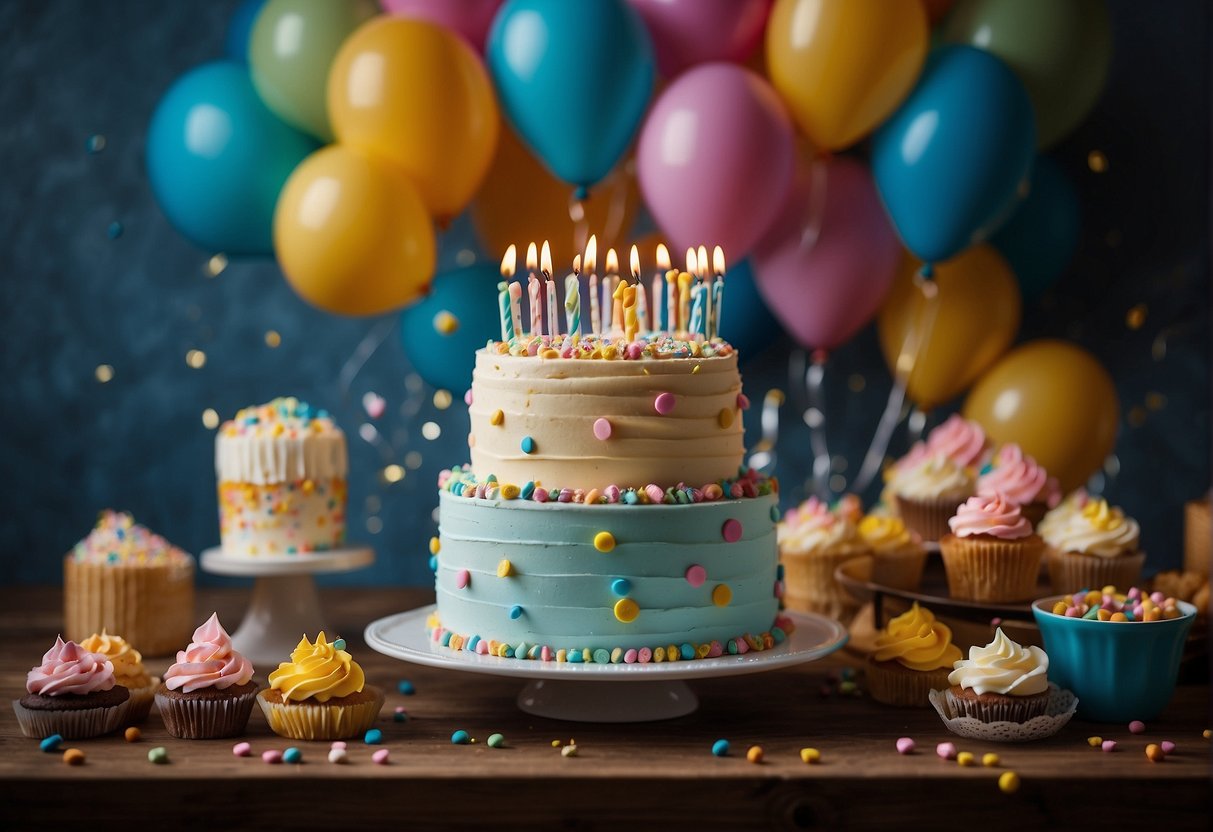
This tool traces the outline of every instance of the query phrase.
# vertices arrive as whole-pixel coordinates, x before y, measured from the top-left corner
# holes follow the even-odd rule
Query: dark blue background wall
[[[271,261],[234,262],[212,278],[208,258],[173,231],[154,204],[143,169],[145,127],[158,98],[182,71],[221,54],[233,2],[108,2],[22,0],[0,4],[0,518],[0,583],[57,582],[60,556],[90,528],[98,508],[119,506],[194,553],[216,542],[212,436],[201,416],[209,407],[226,419],[239,407],[289,392],[335,411],[351,438],[350,537],[373,542],[380,556],[374,569],[331,580],[348,583],[424,584],[437,471],[465,459],[467,425],[459,390],[449,410],[411,372],[390,319],[350,321],[319,314],[293,296]],[[1155,4],[1111,2],[1117,55],[1102,103],[1089,121],[1054,151],[1084,196],[1084,237],[1070,272],[1047,298],[1026,308],[1022,338],[1049,335],[1071,338],[1094,352],[1114,374],[1121,398],[1123,423],[1105,493],[1141,520],[1151,569],[1179,564],[1182,501],[1202,494],[1209,486],[1208,235],[1209,11],[1201,0]],[[889,378],[870,330],[833,357],[827,377],[827,426],[840,477],[853,476],[888,391]],[[801,496],[811,454],[794,396],[783,409],[778,469],[787,503]],[[747,366],[747,389],[757,402],[768,388],[787,388],[789,342],[782,341]],[[373,390],[389,400],[379,447],[358,439],[362,394]],[[465,222],[457,224],[441,241],[443,266],[482,256]],[[360,346],[384,340],[350,384],[340,383],[341,371]],[[389,486],[379,472],[392,462],[406,468],[404,479]],[[1109,159],[1106,172],[1093,173],[1086,162],[1092,149]],[[1145,324],[1132,330],[1125,316],[1140,304]],[[206,353],[204,367],[186,365],[190,349]],[[100,384],[95,368],[112,365],[113,380]],[[281,334],[280,347],[266,346],[268,330]]]

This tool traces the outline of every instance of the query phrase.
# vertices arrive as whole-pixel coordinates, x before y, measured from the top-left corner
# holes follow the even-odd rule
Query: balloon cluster
[[[1074,188],[1044,150],[1074,129],[1095,105],[1107,74],[1112,39],[1103,0],[386,0],[244,0],[229,26],[226,58],[192,70],[170,87],[151,119],[147,161],[152,187],[169,221],[199,245],[231,255],[275,255],[288,281],[306,301],[336,314],[373,315],[427,301],[404,316],[404,340],[422,375],[447,386],[463,372],[450,339],[485,335],[448,322],[489,320],[493,310],[471,307],[492,293],[467,291],[473,282],[493,283],[491,269],[464,269],[435,277],[435,231],[466,210],[488,250],[536,237],[550,239],[562,263],[594,233],[607,247],[630,243],[641,201],[674,251],[705,239],[719,242],[744,274],[754,313],[726,325],[729,339],[762,345],[776,331],[771,316],[801,345],[823,357],[876,318],[884,352],[900,388],[920,407],[931,409],[987,378],[1017,334],[1023,298],[1035,299],[1061,276],[1077,244],[1080,222]]]

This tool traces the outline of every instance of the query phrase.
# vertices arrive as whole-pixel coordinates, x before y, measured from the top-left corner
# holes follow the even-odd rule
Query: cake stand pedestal
[[[368,547],[356,547],[281,557],[247,557],[226,555],[219,546],[201,552],[200,567],[211,574],[256,578],[249,607],[242,622],[232,636],[233,647],[257,665],[272,666],[287,659],[303,634],[313,635],[323,628],[323,615],[313,575],[354,571],[374,563],[374,551]]]
[[[809,613],[784,612],[795,623],[795,630],[785,642],[769,650],[716,658],[656,664],[591,664],[502,658],[448,649],[431,640],[425,629],[426,618],[436,609],[434,604],[371,622],[364,632],[365,641],[375,651],[412,663],[465,672],[512,677],[529,681],[515,700],[520,709],[530,714],[564,721],[611,723],[655,721],[680,717],[695,711],[699,702],[684,680],[764,672],[820,659],[842,647],[848,639],[847,631],[839,622]]]

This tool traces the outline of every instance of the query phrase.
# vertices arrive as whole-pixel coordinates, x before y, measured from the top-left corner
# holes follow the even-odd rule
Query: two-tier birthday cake
[[[776,550],[777,483],[743,467],[742,412],[749,406],[741,387],[737,351],[721,338],[681,331],[675,318],[674,332],[642,332],[623,324],[613,334],[541,332],[526,334],[504,322],[503,333],[518,332],[477,352],[469,403],[471,465],[443,472],[439,481],[439,536],[431,541],[438,607],[428,623],[433,640],[452,648],[516,658],[604,662],[637,662],[702,658],[765,649],[785,639],[790,622],[778,617],[780,591]]]

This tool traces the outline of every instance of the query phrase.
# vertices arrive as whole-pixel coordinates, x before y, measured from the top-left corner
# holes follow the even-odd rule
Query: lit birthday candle
[[[581,269],[581,254],[574,256],[573,272],[565,277],[565,299],[564,303],[566,314],[566,322],[568,331],[574,340],[580,338],[580,284],[579,277]]]
[[[536,272],[538,265],[538,256],[536,243],[531,242],[528,247],[527,257],[528,277],[528,290],[530,313],[530,337],[541,335],[542,331],[542,303],[540,297],[541,287]]]
[[[545,285],[547,312],[547,325],[548,335],[555,339],[560,333],[558,310],[558,301],[554,278],[552,274],[553,270],[549,243],[545,239],[541,252],[541,271]]]
[[[648,332],[648,310],[645,289],[640,278],[640,268],[639,255],[637,245],[632,245],[630,253],[630,267],[634,286],[636,291],[637,321],[639,331]]]
[[[595,235],[591,235],[587,245],[583,263],[584,269],[589,275],[589,281],[588,285],[590,302],[590,332],[595,335],[598,331],[599,315],[598,278],[596,272],[596,254],[597,248]]]
[[[722,249],[718,244],[713,251],[713,270],[715,274],[715,280],[712,287],[713,294],[711,307],[712,313],[712,320],[711,335],[719,338],[722,315],[722,309],[724,286],[724,276],[726,269],[725,257]]]
[[[672,335],[677,331],[678,319],[677,285],[677,280],[679,273],[676,269],[670,269],[665,273],[665,277],[667,285],[667,298],[666,302],[667,312],[668,332]]]
[[[694,248],[688,248],[686,255],[686,270],[678,275],[679,328],[681,332],[689,332],[690,290],[698,270],[696,253]]]
[[[624,332],[625,340],[629,343],[635,340],[638,329],[638,323],[637,294],[639,286],[635,284],[621,284],[623,295],[621,301],[624,320]]]
[[[499,302],[501,322],[502,341],[509,342],[514,339],[515,335],[514,321],[511,312],[510,304],[509,285],[516,269],[516,246],[512,244],[507,248],[502,260],[500,270],[503,280],[498,286],[499,290]]]
[[[711,292],[708,253],[706,246],[700,245],[697,250],[697,256],[696,261],[698,282],[704,286],[704,308],[701,323],[701,328],[694,331],[701,332],[706,336],[711,317]]]
[[[705,309],[705,302],[707,294],[707,288],[703,282],[696,280],[691,289],[692,303],[691,301],[690,321],[688,327],[688,336],[694,340],[701,340],[702,330],[704,325]]]
[[[670,261],[668,250],[664,243],[659,243],[656,252],[657,271],[652,280],[652,331],[660,331],[662,323],[661,312],[661,303],[663,295],[663,282],[665,273],[669,271]]]
[[[605,264],[604,293],[604,306],[604,322],[603,329],[604,333],[614,336],[622,331],[622,295],[619,291],[620,281],[619,275],[618,258],[614,249],[610,248],[607,253]]]

